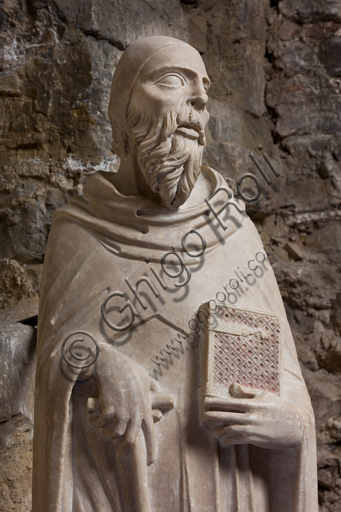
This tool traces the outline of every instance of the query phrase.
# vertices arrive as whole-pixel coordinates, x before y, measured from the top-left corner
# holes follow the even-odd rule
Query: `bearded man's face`
[[[203,62],[199,54],[194,50],[185,48],[183,52],[174,56],[173,50],[166,48],[158,53],[144,68],[134,86],[127,114],[126,127],[129,143],[128,151],[136,153],[137,161],[147,183],[154,192],[160,195],[164,205],[173,210],[177,210],[188,198],[200,173],[205,139],[204,129],[209,117],[206,107],[209,82]]]

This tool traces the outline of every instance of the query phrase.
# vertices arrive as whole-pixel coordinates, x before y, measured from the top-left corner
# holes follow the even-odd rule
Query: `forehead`
[[[154,53],[154,54],[143,67],[140,73],[139,79],[142,80],[149,78],[163,71],[174,68],[182,69],[191,71],[200,78],[209,80],[204,63],[199,53],[193,48],[191,46],[182,44],[183,45],[174,45],[162,48]]]

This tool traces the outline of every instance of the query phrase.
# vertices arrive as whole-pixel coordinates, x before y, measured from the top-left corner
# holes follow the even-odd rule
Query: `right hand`
[[[302,442],[303,430],[303,420],[300,411],[283,398],[269,391],[246,387],[235,383],[230,385],[229,390],[231,398],[212,397],[205,400],[204,404],[205,410],[201,423],[213,429],[222,446],[241,444],[250,444],[267,449],[284,449],[298,446]]]
[[[96,377],[99,391],[100,409],[100,416],[89,418],[92,425],[99,428],[102,436],[115,441],[116,447],[123,455],[128,454],[136,439],[141,427],[144,434],[147,452],[147,463],[150,464],[156,460],[156,440],[152,406],[156,396],[161,390],[156,381],[150,377],[148,373],[127,357],[109,347],[101,350],[98,360]],[[168,398],[168,409],[173,400]]]

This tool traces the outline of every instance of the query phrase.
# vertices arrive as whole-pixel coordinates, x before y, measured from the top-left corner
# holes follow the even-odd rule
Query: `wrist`
[[[98,351],[97,356],[91,365],[84,367],[81,371],[79,375],[80,378],[83,379],[95,378],[98,373],[104,374],[111,370],[118,358],[120,360],[120,354],[118,353],[111,347],[106,343],[101,343],[98,347]]]

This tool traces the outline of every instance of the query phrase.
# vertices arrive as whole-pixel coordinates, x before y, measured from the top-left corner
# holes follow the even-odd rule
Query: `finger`
[[[226,427],[223,434],[220,432],[216,433],[218,434],[219,441],[222,446],[227,446],[239,444],[249,444],[251,440],[248,427],[243,425],[236,425],[234,426]]]
[[[161,391],[161,387],[160,386],[155,379],[151,378],[150,381],[150,390],[155,392],[159,392]]]
[[[116,436],[115,437],[114,428],[115,422],[99,429],[100,433],[100,435],[104,438],[110,439],[114,440]]]
[[[148,414],[144,419],[142,423],[142,426],[145,438],[147,453],[147,464],[150,465],[156,460],[157,452],[156,438],[154,422],[152,416],[152,414]]]
[[[213,397],[205,398],[203,403],[205,411],[217,411],[240,412],[240,413],[247,412],[251,412],[255,407],[251,400],[249,402],[242,400],[233,398]]]
[[[115,411],[113,407],[106,407],[102,409],[102,412],[98,421],[98,425],[100,428],[112,423],[115,419],[116,415]]]
[[[229,392],[232,398],[254,398],[260,395],[264,391],[259,389],[243,386],[237,383],[234,383],[229,386]]]
[[[158,409],[153,409],[152,411],[152,415],[154,423],[156,423],[160,421],[162,419],[163,415],[162,411]]]
[[[129,421],[124,437],[119,449],[122,456],[124,457],[129,454],[132,447],[136,441],[137,436],[141,428],[141,419],[139,420]]]
[[[115,439],[118,437],[115,432],[115,430],[117,422],[117,418],[115,418],[115,419],[112,423],[108,424],[103,427],[100,428],[100,433],[102,436],[102,437],[114,440]]]
[[[221,424],[225,425],[236,424],[246,424],[249,417],[249,415],[242,413],[236,413],[216,411],[209,411],[204,414],[202,424],[205,425],[217,425]]]
[[[249,413],[226,413],[226,417],[224,417],[224,425],[218,428],[223,429],[226,427],[236,425],[250,425],[254,424],[254,416]],[[213,418],[208,417],[208,419],[205,414],[204,419],[204,424],[216,424],[217,420]],[[205,413],[208,414],[213,414],[211,413]]]
[[[88,420],[91,426],[99,428],[100,426],[99,427],[100,415],[101,417],[100,413],[88,413]]]
[[[90,397],[87,401],[87,411],[89,414],[92,413],[96,413],[100,414],[101,412],[101,408],[100,399],[95,397],[94,398]]]
[[[114,431],[115,437],[119,437],[124,435],[126,431],[129,420],[129,418],[127,417],[118,417],[116,422],[115,425]]]
[[[109,427],[109,426],[105,428],[101,428],[101,432],[103,436],[113,440],[122,437],[125,433],[128,425],[129,419],[128,417],[119,417],[121,418],[116,417],[116,419],[113,425]]]
[[[151,400],[152,408],[169,409],[173,408],[175,404],[175,397],[174,395],[170,393],[155,392],[151,394]]]

